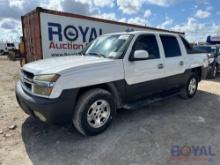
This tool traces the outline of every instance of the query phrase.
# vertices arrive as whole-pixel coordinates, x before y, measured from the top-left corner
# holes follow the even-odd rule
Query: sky
[[[9,41],[18,42],[21,35],[22,35],[21,22],[21,16],[34,9],[38,6],[49,9],[57,10],[74,13],[86,15],[125,22],[172,30],[184,32],[186,33],[186,38],[192,42],[205,42],[208,35],[220,35],[220,0],[0,0],[0,41]]]

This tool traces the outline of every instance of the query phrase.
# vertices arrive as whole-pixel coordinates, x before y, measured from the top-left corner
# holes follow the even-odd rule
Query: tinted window
[[[149,54],[149,59],[156,59],[160,58],[159,49],[156,38],[154,35],[143,35],[145,36],[140,36],[135,43],[134,47],[134,51],[137,50],[146,50]]]
[[[203,52],[195,47],[192,47],[194,46],[190,44],[184,37],[180,36],[181,39],[185,48],[187,53],[190,54],[203,53]]]
[[[14,44],[12,43],[7,43],[7,47],[14,47]]]
[[[181,37],[181,39],[184,45],[187,52],[187,53],[191,53],[189,52],[193,51],[193,48],[188,42],[185,38]]]
[[[170,36],[161,36],[161,40],[164,48],[165,56],[166,57],[172,57],[181,56],[181,51],[177,40],[176,37]]]

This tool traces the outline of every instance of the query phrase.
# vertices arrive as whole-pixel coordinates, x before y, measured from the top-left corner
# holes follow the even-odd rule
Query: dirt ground
[[[119,111],[116,119],[108,130],[102,134],[94,137],[84,137],[79,134],[69,126],[54,126],[45,124],[29,117],[23,113],[16,102],[14,88],[19,76],[19,63],[9,61],[5,58],[0,57],[0,165],[67,165],[94,165],[98,164],[109,165],[127,164],[136,165],[167,165],[182,164],[197,165],[213,164],[215,165],[220,164],[220,86],[220,77],[214,80],[200,82],[198,94],[192,100],[183,100],[178,97],[174,97],[160,102],[154,103],[144,108],[133,111],[123,110]],[[203,146],[210,149],[212,154],[208,158],[203,155],[193,157],[192,154],[185,159],[178,159],[181,157],[172,157],[171,152],[172,146]]]

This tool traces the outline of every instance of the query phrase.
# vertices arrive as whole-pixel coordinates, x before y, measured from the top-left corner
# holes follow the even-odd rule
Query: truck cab
[[[9,53],[9,51],[13,51],[15,48],[15,44],[13,43],[0,43],[0,54],[3,55],[8,55]]]
[[[97,38],[80,53],[74,56],[53,58],[39,61],[24,65],[21,71],[21,77],[16,87],[16,96],[19,104],[26,113],[45,122],[49,122],[56,123],[62,121],[68,122],[72,121],[76,129],[83,135],[95,135],[104,131],[111,123],[115,116],[117,109],[122,108],[131,108],[154,99],[161,98],[175,94],[179,94],[185,99],[191,98],[196,94],[198,83],[207,76],[208,61],[207,54],[195,51],[181,35],[158,32],[134,31],[136,32],[129,32],[115,33],[103,35]]]
[[[15,44],[13,43],[6,43],[6,46],[8,51],[16,49],[15,48]]]

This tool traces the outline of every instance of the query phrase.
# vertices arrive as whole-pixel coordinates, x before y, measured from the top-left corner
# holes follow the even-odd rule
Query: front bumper
[[[16,97],[18,102],[20,106],[24,112],[41,120],[42,121],[50,123],[63,123],[70,122],[72,118],[76,97],[78,90],[74,89],[66,90],[64,90],[60,97],[55,99],[50,99],[38,97],[30,94],[24,91],[21,85],[21,82],[19,81],[16,86]]]

